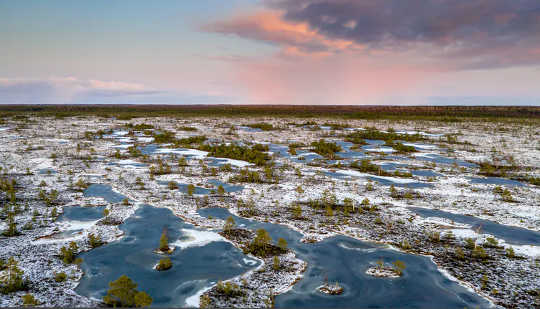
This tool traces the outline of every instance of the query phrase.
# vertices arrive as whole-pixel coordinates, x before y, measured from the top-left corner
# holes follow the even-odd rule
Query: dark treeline
[[[90,115],[104,117],[116,117],[120,119],[129,119],[139,117],[157,117],[161,116],[180,117],[214,116],[237,117],[272,116],[310,118],[330,117],[350,119],[403,119],[420,120],[459,121],[463,118],[491,119],[496,118],[517,118],[540,119],[540,107],[532,106],[343,106],[321,105],[0,105],[0,117],[19,116],[25,116],[30,115],[48,117],[65,117]]]

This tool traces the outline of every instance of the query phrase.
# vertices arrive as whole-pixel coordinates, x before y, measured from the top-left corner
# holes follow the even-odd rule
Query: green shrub
[[[56,273],[54,278],[56,282],[62,282],[66,281],[67,277],[66,273],[64,272],[59,272],[61,273]]]
[[[18,268],[18,262],[12,257],[10,257],[3,267],[3,270],[5,274],[4,276],[0,277],[0,293],[5,294],[27,289],[28,282],[23,278],[24,272]]]
[[[223,283],[222,281],[218,281],[217,285],[216,286],[216,291],[221,294],[223,294],[229,297],[233,297],[240,296],[244,295],[244,293],[238,285],[230,282]]]
[[[167,234],[166,230],[164,230],[160,238],[159,245],[159,250],[163,252],[165,252],[169,251],[168,240]]]
[[[26,294],[21,297],[21,298],[23,302],[23,306],[36,306],[40,304],[38,300],[31,294]]]
[[[397,260],[392,263],[393,264],[394,270],[397,274],[401,276],[403,273],[403,271],[406,267],[405,263],[399,260]]]
[[[91,248],[96,248],[102,246],[104,243],[99,235],[97,235],[97,236],[92,233],[91,232],[88,236],[88,243]]]
[[[160,259],[156,267],[156,270],[161,271],[167,270],[171,268],[172,268],[172,263],[171,259],[167,257],[167,258]]]
[[[209,152],[209,156],[227,158],[246,161],[255,164],[259,166],[265,166],[270,159],[269,155],[264,152],[269,150],[267,145],[257,144],[250,148],[250,147],[239,146],[232,144],[229,145],[223,144],[215,146],[209,145],[201,145],[199,149],[205,151]]]
[[[60,253],[60,257],[63,261],[64,263],[69,264],[73,263],[75,260],[75,256],[78,249],[77,242],[71,241],[68,247],[62,247]]]
[[[152,299],[149,295],[144,292],[136,290],[137,284],[132,281],[129,277],[123,275],[115,281],[109,282],[109,290],[107,291],[107,295],[102,298],[106,305],[117,307],[146,307],[151,305]]]
[[[312,142],[311,146],[313,147],[312,151],[318,154],[327,158],[331,158],[332,159],[336,157],[336,153],[342,151],[342,150],[341,146],[337,145],[336,143],[330,142],[326,142],[325,140],[321,139],[317,142]]]

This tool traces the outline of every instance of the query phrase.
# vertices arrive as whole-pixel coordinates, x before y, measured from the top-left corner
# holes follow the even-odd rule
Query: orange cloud
[[[364,49],[364,47],[350,40],[336,39],[329,38],[310,28],[308,24],[304,22],[291,22],[285,21],[282,17],[283,13],[276,11],[262,11],[248,15],[236,16],[230,20],[217,22],[204,27],[205,30],[219,33],[234,34],[242,37],[276,44],[282,47],[281,54],[288,56],[307,56],[322,57],[341,52],[348,51],[356,51]]]

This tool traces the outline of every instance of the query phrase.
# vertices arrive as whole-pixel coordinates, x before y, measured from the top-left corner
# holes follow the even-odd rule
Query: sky
[[[540,105],[540,0],[207,0],[109,0],[75,1],[70,0],[24,1],[0,0],[0,104],[223,104],[426,105]]]

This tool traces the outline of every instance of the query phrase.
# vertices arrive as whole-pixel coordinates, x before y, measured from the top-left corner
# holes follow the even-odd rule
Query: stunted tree
[[[224,233],[228,233],[233,229],[235,228],[236,224],[232,216],[229,216],[226,220],[223,230],[224,230]]]
[[[279,238],[277,244],[278,247],[283,250],[287,250],[287,245],[288,245],[286,240],[283,238]]]
[[[189,184],[187,187],[187,193],[190,197],[191,196],[195,193],[195,186],[193,184]]]
[[[24,272],[18,268],[18,262],[12,257],[10,257],[4,267],[5,267],[3,272],[0,276],[0,292],[5,294],[25,289],[25,282],[23,278]]]
[[[103,300],[107,305],[117,307],[146,307],[152,304],[152,299],[149,295],[144,292],[136,290],[137,284],[132,281],[129,277],[123,275],[115,281],[109,282],[109,290],[107,291],[107,295],[103,297]]]
[[[221,185],[219,185],[218,188],[218,195],[224,195],[226,192],[223,186]]]
[[[164,229],[160,238],[159,246],[159,250],[165,252],[169,251],[168,240],[167,233],[166,229]]]

